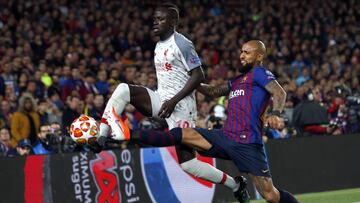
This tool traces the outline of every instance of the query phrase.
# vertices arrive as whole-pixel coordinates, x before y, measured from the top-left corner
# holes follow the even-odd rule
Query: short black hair
[[[85,72],[85,77],[90,77],[95,78],[96,76],[94,72],[92,71],[89,71]]]
[[[158,9],[162,9],[166,10],[168,14],[171,19],[175,20],[175,27],[178,24],[179,20],[179,11],[178,7],[174,4],[170,2],[165,2],[167,3],[164,3],[158,6]]]

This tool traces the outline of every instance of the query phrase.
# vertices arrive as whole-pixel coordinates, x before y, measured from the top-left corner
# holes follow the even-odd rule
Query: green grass
[[[297,195],[295,195],[298,200],[302,203],[353,203],[358,202],[360,203],[360,188],[357,188],[353,189],[348,189],[344,190],[330,191],[315,193],[309,193]],[[253,200],[255,201],[251,201],[251,203],[263,203],[266,201],[262,200]]]

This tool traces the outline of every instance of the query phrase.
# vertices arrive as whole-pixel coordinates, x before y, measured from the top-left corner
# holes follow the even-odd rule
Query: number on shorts
[[[180,120],[178,121],[177,122],[177,127],[184,128],[189,128],[190,127],[190,123],[188,121]]]

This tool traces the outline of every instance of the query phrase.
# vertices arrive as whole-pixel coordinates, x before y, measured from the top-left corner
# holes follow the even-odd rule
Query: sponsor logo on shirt
[[[168,62],[163,63],[165,62],[156,62],[155,65],[156,71],[161,72],[166,72],[164,71],[168,72],[172,70],[172,65]]]
[[[195,64],[199,64],[200,62],[200,58],[198,57],[194,57],[190,59],[190,63]]]
[[[245,91],[243,89],[239,89],[237,90],[231,91],[229,96],[229,100],[230,99],[240,96],[244,96],[245,95]]]

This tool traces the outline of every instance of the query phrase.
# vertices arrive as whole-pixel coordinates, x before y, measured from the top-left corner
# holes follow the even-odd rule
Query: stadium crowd
[[[156,75],[153,63],[153,53],[157,39],[152,34],[152,16],[155,5],[155,1],[129,1],[101,0],[97,1],[67,0],[37,0],[21,1],[9,0],[0,2],[0,128],[0,151],[8,155],[27,154],[33,149],[34,153],[52,153],[56,151],[71,151],[77,147],[70,144],[66,147],[57,150],[39,147],[38,144],[56,145],[60,143],[70,143],[67,128],[73,120],[81,114],[87,114],[99,120],[107,100],[120,82],[143,85],[156,90]],[[319,134],[336,135],[359,132],[360,97],[359,93],[360,51],[360,3],[354,0],[342,1],[321,0],[309,1],[249,1],[176,1],[180,9],[181,20],[178,30],[192,40],[201,58],[208,83],[216,85],[236,76],[239,64],[239,48],[248,39],[261,39],[268,47],[267,68],[274,73],[287,92],[287,100],[284,115],[286,125],[282,131],[266,129],[265,137],[282,138]],[[226,116],[227,98],[216,100],[197,94],[198,110],[198,126],[220,128]],[[133,128],[161,128],[164,122],[144,117],[130,105],[126,109],[126,115],[130,120]]]

